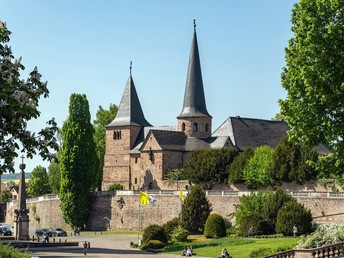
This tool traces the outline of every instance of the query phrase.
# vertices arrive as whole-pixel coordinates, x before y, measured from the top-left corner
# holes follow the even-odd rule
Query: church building
[[[238,117],[230,117],[219,126],[216,130],[212,133],[212,116],[207,112],[196,31],[196,26],[194,22],[194,29],[189,61],[182,112],[177,116],[176,126],[160,127],[152,126],[145,118],[135,87],[131,71],[122,96],[116,117],[106,128],[106,145],[102,189],[106,191],[108,184],[117,183],[123,185],[125,190],[133,190],[142,187],[146,189],[168,189],[164,179],[168,172],[173,169],[183,168],[185,162],[189,154],[193,151],[200,148],[211,148],[234,147],[241,151],[247,148],[265,145],[276,147],[289,128],[285,121],[277,121]]]

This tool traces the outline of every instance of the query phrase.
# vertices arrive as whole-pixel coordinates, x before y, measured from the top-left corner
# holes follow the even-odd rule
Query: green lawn
[[[234,258],[247,258],[250,252],[257,249],[262,248],[272,248],[272,249],[284,247],[294,247],[300,238],[285,238],[256,239],[240,238],[225,238],[213,240],[200,239],[178,244],[172,246],[168,246],[163,249],[163,252],[170,253],[180,254],[184,246],[192,246],[195,253],[199,256],[214,257],[218,257],[220,254],[222,249],[226,248],[231,256]]]

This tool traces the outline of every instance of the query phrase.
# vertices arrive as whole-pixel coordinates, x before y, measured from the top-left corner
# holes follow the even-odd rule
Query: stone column
[[[22,155],[22,165],[21,163],[19,167],[21,170],[20,174],[19,191],[18,197],[17,208],[14,212],[15,214],[14,220],[15,224],[15,235],[17,240],[29,240],[29,218],[28,214],[30,210],[26,208],[26,201],[27,197],[26,190],[25,175],[24,168],[25,170],[25,165],[23,162],[24,158]]]

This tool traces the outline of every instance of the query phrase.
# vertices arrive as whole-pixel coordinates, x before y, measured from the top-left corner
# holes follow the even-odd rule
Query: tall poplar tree
[[[89,213],[89,193],[95,180],[98,163],[94,138],[94,129],[90,121],[89,105],[85,95],[77,94],[72,94],[70,98],[69,111],[69,115],[62,128],[62,149],[59,158],[59,166],[61,174],[60,199],[63,216],[66,222],[73,227],[76,226],[83,226],[86,219]]]
[[[311,147],[316,146],[320,143],[329,143],[340,161],[344,161],[344,62],[344,0],[301,0],[293,6],[291,21],[292,25],[291,30],[295,35],[289,40],[289,45],[285,52],[286,65],[283,69],[282,76],[282,85],[287,91],[286,99],[280,101],[282,115],[290,127],[289,135],[293,140],[300,141]]]

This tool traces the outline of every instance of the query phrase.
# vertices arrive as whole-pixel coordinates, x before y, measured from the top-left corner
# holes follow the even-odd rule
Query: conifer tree
[[[63,143],[61,153],[59,157],[59,166],[61,173],[60,200],[60,204],[65,221],[72,226],[83,226],[86,218],[89,212],[89,193],[95,180],[98,163],[94,138],[94,130],[90,120],[89,104],[85,95],[77,94],[72,94],[70,98],[69,111],[69,115],[62,128],[62,141]]]
[[[196,185],[191,187],[189,194],[186,197],[182,206],[182,223],[184,228],[190,232],[201,233],[203,232],[206,221],[209,215],[212,210],[211,205],[207,199],[204,193],[199,185]]]

